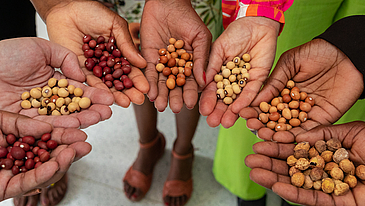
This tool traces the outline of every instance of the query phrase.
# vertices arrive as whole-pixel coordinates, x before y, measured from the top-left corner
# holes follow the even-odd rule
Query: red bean
[[[124,87],[128,89],[132,87],[133,87],[133,83],[131,79],[129,78],[125,78],[123,81]]]
[[[90,49],[89,50],[85,50],[84,52],[84,56],[87,58],[90,58],[94,56],[94,50]]]
[[[41,149],[37,146],[33,148],[32,151],[34,155],[38,155],[38,150]]]
[[[15,160],[14,163],[14,165],[20,167],[24,165],[24,161],[22,160]]]
[[[3,147],[0,147],[0,158],[3,158],[7,156],[8,152],[7,148]]]
[[[25,143],[20,143],[19,147],[23,149],[23,150],[27,152],[28,150],[29,152],[30,148],[29,144]]]
[[[131,67],[128,65],[124,65],[123,67],[122,65],[122,69],[124,73],[124,74],[128,75],[131,71]]]
[[[109,67],[104,67],[103,70],[103,75],[106,76],[107,74],[111,74],[112,73],[112,69]]]
[[[10,150],[12,151],[10,152],[12,157],[19,160],[23,159],[25,156],[25,151],[21,148],[17,146],[12,146],[14,147]]]
[[[43,148],[39,149],[37,155],[40,156],[45,152],[47,152],[47,150],[45,149],[41,149]]]
[[[34,168],[35,164],[34,160],[33,159],[30,159],[26,160],[26,161],[24,165],[26,169],[30,170]]]
[[[88,43],[91,39],[92,41],[92,37],[89,35],[85,35],[83,38],[83,42],[86,43]]]
[[[27,152],[26,153],[26,158],[29,159],[34,159],[35,156],[33,152],[29,151]]]
[[[46,133],[42,135],[41,140],[45,142],[49,140],[50,138],[51,140],[51,134],[50,133]]]
[[[103,52],[101,49],[96,49],[94,52],[94,56],[98,58],[102,56]]]
[[[116,41],[115,37],[113,36],[111,36],[108,41],[109,43],[113,43],[113,45]]]
[[[114,80],[114,83],[113,81],[115,89],[119,91],[123,90],[124,88],[124,87],[123,83],[118,80]]]
[[[96,49],[99,49],[103,51],[104,49],[105,51],[105,44],[103,43],[99,43],[96,47]]]
[[[110,58],[112,59],[108,59],[107,61],[107,65],[108,67],[112,67],[116,64],[115,63],[114,59]]]
[[[110,80],[106,81],[105,80],[105,84],[109,87],[107,88],[112,88],[113,86],[113,85],[112,81],[108,81]]]
[[[108,57],[110,56],[110,53],[107,51],[103,51],[103,56]]]
[[[99,66],[103,68],[107,66],[107,61],[101,61],[100,63],[99,61]]]
[[[115,78],[111,75],[113,74],[106,74],[105,77],[105,81],[113,81],[114,79]]]
[[[9,170],[13,167],[13,160],[9,159],[3,159],[0,166],[2,169]]]
[[[23,167],[20,167],[20,172],[24,173],[28,171],[25,166],[21,166]]]
[[[11,145],[15,143],[16,139],[15,135],[11,134],[8,134],[6,138],[8,144]]]
[[[122,69],[118,69],[114,71],[112,75],[113,77],[113,78],[117,79],[121,77],[123,74],[124,73]]]
[[[47,142],[47,146],[49,150],[50,149],[52,150],[56,148],[57,148],[58,144],[55,140],[50,140]]]
[[[41,162],[40,161],[40,160],[39,156],[38,156],[34,158],[35,163]]]
[[[118,49],[116,49],[112,51],[112,55],[115,57],[119,57],[118,58],[122,56],[120,55],[122,55],[120,50]]]
[[[127,60],[123,58],[122,60],[121,58],[121,63],[122,67],[124,65],[130,65],[130,64]]]
[[[12,160],[15,161],[14,156],[13,158],[10,152],[7,154],[7,158]]]
[[[122,67],[120,63],[116,63],[113,68],[114,68],[114,70],[118,69],[122,69],[120,68]]]
[[[13,145],[14,146],[20,146],[21,141],[20,143],[20,141],[16,141]]]
[[[83,51],[88,50],[90,49],[89,44],[85,43],[82,47],[82,49]]]
[[[129,77],[127,75],[123,75],[120,77],[120,81],[123,82],[124,80],[125,79]]]
[[[95,61],[91,58],[87,58],[86,62],[85,60],[85,65],[86,69],[90,71],[94,68],[95,64]]]
[[[94,40],[90,40],[89,43],[90,48],[95,48],[97,44],[98,43]]]
[[[105,43],[105,37],[101,36],[99,36],[96,41],[97,41],[98,44]]]
[[[107,57],[105,56],[101,56],[99,60],[101,61],[99,62],[105,61],[107,61]],[[105,62],[105,63],[106,63],[107,62]],[[99,63],[99,64],[100,64],[101,63]]]
[[[40,160],[41,162],[45,162],[49,160],[50,158],[50,153],[47,151],[43,153],[40,155]]]
[[[108,43],[106,46],[106,50],[109,52],[111,52],[117,47],[112,43]]]
[[[42,166],[42,162],[38,161],[40,162],[35,163],[34,169],[35,168],[36,168],[40,166],[41,164]]]
[[[19,174],[20,170],[19,167],[15,166],[14,167],[13,165],[12,170],[13,175],[15,175]]]
[[[35,138],[32,136],[25,136],[22,138],[22,142],[25,143],[30,144],[28,145],[33,145],[35,142]]]
[[[41,148],[46,150],[47,149],[46,142],[42,141],[39,141],[37,144],[37,146]]]
[[[95,66],[93,69],[93,74],[98,77],[101,78],[103,73],[102,68],[100,67]]]

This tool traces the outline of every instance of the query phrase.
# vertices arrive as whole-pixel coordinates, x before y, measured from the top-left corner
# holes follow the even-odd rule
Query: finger
[[[222,45],[217,43],[219,39],[219,37],[212,45],[211,54],[210,52],[209,60],[206,72],[206,78],[207,84],[209,84],[214,81],[214,76],[219,73],[224,62],[224,56],[222,51],[224,51],[224,49],[219,46]]]
[[[288,172],[289,170],[288,166],[285,161],[276,159],[275,158],[271,158],[265,155],[257,154],[251,154],[245,158],[245,164],[249,167],[253,169],[255,168],[259,168],[267,170],[276,174],[284,176],[288,176]]]
[[[155,64],[153,63],[148,62],[147,67],[144,73],[150,87],[149,91],[148,91],[147,95],[151,101],[155,101],[158,95],[159,89],[158,84],[159,79],[159,75],[156,69],[155,68]]]
[[[166,77],[162,75],[164,74],[159,74],[158,85],[158,95],[155,100],[155,106],[158,111],[161,112],[165,110],[167,106],[168,102],[168,98],[176,98],[178,102],[179,97],[181,100],[181,105],[182,103],[182,89],[178,87],[173,88],[175,89],[169,90],[169,89],[166,85]]]
[[[141,104],[142,104],[144,100],[144,95],[145,93],[146,95],[149,90],[149,84],[146,78],[140,69],[136,68],[137,67],[132,67],[131,73],[128,76],[132,81],[135,88],[143,94],[143,98],[139,97],[138,99],[136,98],[132,98],[135,99],[136,99],[134,103],[138,104],[137,103],[137,100],[140,105]],[[142,102],[139,101],[143,100]]]
[[[198,86],[196,82],[193,77],[189,77],[186,79],[186,83],[183,87],[183,99],[185,104],[188,109],[193,109],[195,106],[198,100]]]
[[[214,110],[211,114],[209,114],[206,120],[209,126],[212,127],[218,127],[221,122],[221,120],[224,114],[228,107],[227,105],[220,101],[218,101],[216,106]]]
[[[208,86],[203,89],[205,90],[202,91],[199,103],[199,111],[203,116],[207,116],[210,115],[213,111],[217,103],[216,86],[217,85],[213,82],[209,84],[208,85]]]
[[[239,115],[241,117],[245,119],[257,118],[256,119],[259,117],[259,113],[258,108],[248,107],[249,108],[244,108],[240,110]]]
[[[180,112],[182,108],[184,102],[183,101],[183,88],[181,87],[175,87],[172,91],[171,89],[168,95],[169,95],[169,105],[171,110],[176,114]],[[159,111],[165,108],[161,107],[165,105],[165,102],[160,101],[163,99],[164,101],[164,98],[160,98],[158,97],[155,104]],[[164,92],[160,92],[160,94],[164,94]]]
[[[92,148],[92,147],[89,143],[85,142],[77,142],[72,144],[68,147],[74,149],[76,153],[73,161],[75,162],[77,161],[91,152]]]
[[[238,114],[233,113],[231,109],[231,105],[230,105],[224,114],[221,120],[221,124],[224,128],[228,128],[232,127],[237,120],[239,116],[238,115]]]
[[[52,131],[51,136],[51,138],[56,141],[60,145],[64,145],[62,144],[68,145],[72,144],[76,142],[82,142],[86,141],[87,137],[86,133],[81,130],[73,128],[56,128]]]
[[[51,132],[52,130],[52,125],[48,124],[48,123],[32,119],[26,116],[16,114],[3,111],[1,111],[0,114],[0,119],[2,120],[0,126],[1,130],[3,134],[13,134],[18,137],[28,136],[28,135],[36,137],[36,138],[41,136],[42,134]]]
[[[194,62],[193,69],[194,76],[198,84],[201,88],[205,87],[206,83],[205,71],[207,67],[208,63],[210,48],[212,40],[212,36],[210,32],[206,27],[202,32],[201,31],[193,41],[192,45],[194,53],[193,62]]]
[[[253,168],[250,173],[250,179],[256,183],[266,188],[271,189],[274,184],[278,182],[283,182],[287,184],[290,184],[290,180],[289,176],[284,176],[268,170],[260,168]]]
[[[264,142],[259,142],[253,145],[253,150],[256,154],[260,154],[273,158],[277,159],[286,160],[288,156],[292,155],[293,154],[293,150],[295,146],[294,144],[284,144],[273,142],[266,141]]]

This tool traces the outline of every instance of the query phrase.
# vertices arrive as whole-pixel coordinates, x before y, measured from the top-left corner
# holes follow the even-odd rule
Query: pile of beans
[[[50,159],[50,154],[53,149],[57,148],[58,144],[57,142],[51,139],[51,133],[43,134],[40,140],[36,140],[33,136],[26,136],[19,138],[12,134],[7,134],[6,139],[8,146],[6,147],[0,147],[0,169],[11,170],[14,175],[16,175],[19,173],[23,173],[38,167],[43,163]]]
[[[166,86],[171,90],[178,86],[184,86],[186,81],[185,78],[191,76],[192,72],[193,64],[192,59],[193,61],[193,54],[187,52],[183,49],[184,45],[184,40],[177,40],[174,38],[170,38],[169,41],[170,44],[167,47],[167,49],[163,48],[159,49],[159,62],[156,66],[156,70],[161,73],[168,78],[166,81]]]
[[[265,102],[261,102],[259,107],[262,112],[259,116],[259,120],[263,123],[269,128],[276,131],[281,131],[290,130],[291,128],[301,126],[299,125],[307,120],[307,114],[311,109],[314,106],[315,102],[312,97],[308,96],[306,92],[301,92],[298,87],[295,86],[295,81],[289,80],[286,85],[286,88],[283,89],[280,96],[276,97],[269,103]]]
[[[342,148],[341,142],[337,139],[331,139],[327,141],[322,140],[318,141],[312,146],[307,142],[298,143],[294,149],[294,154],[287,158],[287,163],[290,167],[289,174],[291,178],[291,183],[295,186],[310,189],[321,190],[326,193],[330,194],[332,193],[337,196],[344,195],[352,188],[356,187],[358,179],[359,177],[360,181],[365,181],[365,166],[361,165],[355,166],[351,160],[349,160],[349,152],[344,148]]]
[[[83,93],[83,89],[68,84],[68,79],[62,79],[58,80],[54,78],[50,78],[47,85],[42,88],[38,87],[25,92],[21,96],[22,101],[20,106],[25,109],[38,108],[38,113],[41,115],[65,115],[85,109],[89,108],[91,104],[91,100],[87,97],[82,97]]]
[[[249,74],[248,72],[251,68],[250,62],[251,58],[249,54],[244,54],[242,58],[236,57],[231,61],[227,62],[226,65],[221,66],[221,72],[215,75],[214,80],[217,84],[217,98],[223,100],[224,103],[228,105],[232,103],[237,97],[241,92],[243,87],[244,87],[249,79]]]
[[[131,71],[131,65],[126,59],[122,57],[122,53],[117,47],[115,37],[111,36],[107,42],[104,36],[100,36],[95,40],[89,35],[85,35],[83,39],[84,44],[81,49],[84,51],[84,55],[87,59],[85,61],[85,66],[89,71],[93,71],[93,74],[98,77],[110,88],[114,87],[115,89],[119,91],[133,87],[133,83],[131,79],[127,76]]]

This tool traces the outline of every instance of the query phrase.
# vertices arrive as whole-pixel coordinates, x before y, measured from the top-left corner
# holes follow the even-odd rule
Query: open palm
[[[212,39],[211,33],[192,7],[190,0],[176,0],[172,1],[152,0],[148,0],[144,7],[141,24],[141,42],[142,54],[146,59],[148,63],[145,73],[147,79],[150,85],[150,90],[148,94],[149,99],[155,101],[155,106],[159,111],[163,111],[167,106],[168,102],[173,112],[178,113],[185,102],[187,108],[193,108],[198,100],[198,86],[205,86],[204,74],[208,59],[210,46]],[[157,72],[155,66],[158,62],[159,57],[158,50],[167,47],[169,38],[173,38],[183,40],[185,44],[184,49],[193,54],[194,58],[193,75],[186,78],[186,83],[182,88],[178,87],[169,91],[165,83],[167,78]]]
[[[134,87],[126,89],[121,92],[114,89],[110,89],[114,93],[115,102],[122,107],[128,107],[131,102],[138,104],[142,104],[144,100],[144,94],[148,92],[149,88],[148,82],[139,68],[145,68],[146,62],[139,54],[133,43],[128,29],[128,25],[126,21],[116,13],[97,1],[73,1],[68,3],[61,3],[53,7],[48,13],[45,19],[50,40],[60,44],[73,51],[78,56],[80,65],[83,67],[83,71],[86,75],[88,85],[95,87],[102,88],[109,91],[109,88],[103,83],[101,79],[93,75],[93,73],[85,68],[84,63],[86,59],[82,50],[83,38],[87,34],[96,39],[99,36],[104,36],[107,40],[111,36],[115,36],[116,43],[122,54],[132,65],[132,70],[128,77],[132,80]]]
[[[327,125],[336,122],[359,98],[363,90],[363,76],[354,66],[349,58],[336,47],[324,40],[320,39],[315,39],[303,45],[288,51],[281,56],[276,67],[262,90],[252,104],[256,108],[247,108],[240,111],[240,116],[247,119],[247,126],[251,129],[258,130],[258,135],[261,139],[293,142],[293,137],[298,134],[306,131],[319,125]],[[268,102],[279,94],[279,93],[285,86],[286,82],[290,79],[294,81],[300,90],[305,92],[315,100],[315,104],[308,114],[308,120],[300,125],[300,127],[295,127],[289,131],[277,132],[267,128],[257,119],[258,115],[258,104],[263,101]]]
[[[0,42],[0,62],[2,62],[0,69],[0,89],[3,91],[0,97],[0,108],[5,111],[22,114],[30,117],[50,123],[56,127],[61,127],[84,128],[97,123],[100,121],[110,118],[111,114],[111,110],[109,106],[113,103],[113,97],[110,92],[83,84],[85,77],[78,64],[77,57],[69,50],[61,46],[43,39],[37,38],[21,38],[6,40]],[[52,77],[59,78],[65,78],[65,76],[70,78],[69,83],[84,90],[84,95],[90,98],[93,106],[80,112],[69,115],[55,116],[39,115],[36,108],[26,109],[22,109],[21,104],[21,94],[33,88],[46,86],[48,81]],[[63,74],[56,72],[54,68],[60,68]]]
[[[272,190],[281,197],[289,201],[305,205],[323,205],[334,206],[345,205],[349,206],[356,205],[361,205],[360,203],[365,201],[365,186],[363,181],[359,181],[356,187],[351,189],[349,192],[342,196],[336,196],[333,194],[327,194],[321,191],[312,189],[308,190],[291,185],[290,178],[288,174],[289,168],[286,162],[286,158],[293,154],[294,143],[288,144],[269,142],[260,142],[253,145],[254,154],[247,156],[245,160],[246,165],[252,169],[250,173],[250,178],[257,183]],[[313,146],[317,140],[323,140],[327,141],[333,138],[338,139],[342,142],[342,146],[349,152],[349,159],[354,162],[354,165],[365,164],[365,156],[363,149],[365,146],[365,141],[364,137],[365,133],[365,123],[361,121],[332,126],[321,126],[297,136],[295,142],[307,141]]]
[[[274,60],[276,48],[276,41],[279,29],[279,23],[267,18],[261,17],[246,17],[235,20],[227,28],[213,44],[208,66],[207,71],[207,87],[203,90],[200,102],[200,111],[202,115],[207,116],[207,123],[214,128],[220,124],[227,128],[233,126],[238,117],[238,114],[240,110],[250,105],[250,104],[256,96],[267,77],[268,76]],[[216,92],[216,84],[213,79],[216,74],[220,72],[221,66],[237,56],[241,57],[244,53],[249,53],[251,57],[250,65],[252,65],[249,71],[250,78],[240,94],[231,105],[227,106],[221,101],[217,101]]]

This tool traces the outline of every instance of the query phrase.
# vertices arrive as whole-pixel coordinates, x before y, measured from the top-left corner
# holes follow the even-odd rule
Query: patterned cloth
[[[269,18],[277,21],[281,23],[281,31],[283,26],[285,22],[283,13],[291,6],[294,0],[222,0],[222,5],[223,25],[225,29],[230,23],[239,18],[247,16],[260,16]]]

